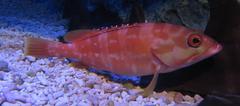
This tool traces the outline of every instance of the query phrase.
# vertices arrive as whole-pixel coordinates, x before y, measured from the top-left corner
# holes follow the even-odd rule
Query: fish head
[[[172,36],[168,39],[168,43],[164,43],[158,44],[157,50],[156,48],[154,52],[157,57],[159,61],[160,60],[162,65],[168,66],[168,68],[166,71],[166,72],[170,72],[187,66],[191,65],[207,58],[214,55],[215,54],[222,50],[222,46],[217,42],[208,36],[202,33],[187,29],[186,29],[185,33],[183,33],[177,36]]]

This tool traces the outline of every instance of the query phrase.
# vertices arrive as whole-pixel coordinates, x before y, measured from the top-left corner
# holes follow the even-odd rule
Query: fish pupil
[[[196,38],[193,38],[192,42],[195,44],[196,44],[200,43],[200,39]]]

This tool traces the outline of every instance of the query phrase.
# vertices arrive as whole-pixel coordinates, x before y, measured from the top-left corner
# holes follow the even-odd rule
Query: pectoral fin
[[[161,71],[168,68],[168,65],[164,64],[157,56],[153,50],[151,51],[152,53],[154,63],[153,67],[154,67],[153,69],[155,70],[154,75],[150,83],[144,90],[143,96],[148,96],[152,94],[154,89],[156,86],[159,74],[160,72],[161,74]]]
[[[149,85],[144,89],[143,96],[146,97],[152,94],[154,89],[155,89],[157,82],[159,74],[157,70],[154,74],[154,75]]]

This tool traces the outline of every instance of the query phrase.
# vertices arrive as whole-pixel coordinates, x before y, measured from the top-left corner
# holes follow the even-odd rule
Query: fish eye
[[[202,41],[202,37],[200,35],[196,34],[193,34],[188,37],[188,41],[187,42],[188,46],[195,48],[197,48],[201,45]]]

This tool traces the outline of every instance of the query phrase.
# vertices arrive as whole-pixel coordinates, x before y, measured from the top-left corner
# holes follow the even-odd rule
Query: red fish
[[[209,37],[200,32],[177,25],[175,25],[164,23],[144,23],[140,24],[136,24],[128,26],[117,27],[108,29],[100,30],[78,30],[70,32],[65,35],[65,40],[70,43],[65,44],[56,41],[52,41],[36,38],[25,38],[25,55],[30,55],[38,57],[47,57],[51,56],[73,58],[79,59],[81,63],[99,69],[108,70],[115,73],[119,74],[140,76],[145,75],[149,75],[154,74],[154,78],[148,87],[148,93],[152,91],[156,83],[158,73],[165,73],[173,71],[187,66],[197,62],[204,59],[217,53],[221,50],[222,46],[215,41]]]

